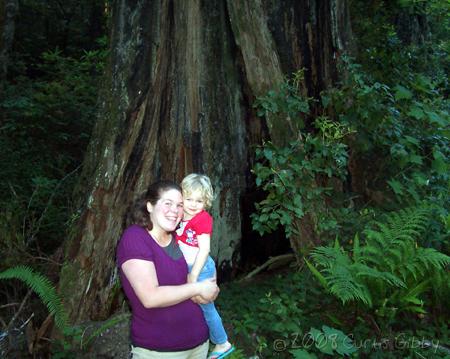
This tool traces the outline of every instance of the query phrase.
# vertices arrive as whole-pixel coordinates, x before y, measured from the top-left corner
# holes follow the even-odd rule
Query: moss
[[[68,312],[70,318],[73,319],[73,314],[74,313],[70,312],[73,308],[77,308],[80,302],[80,298],[83,291],[81,289],[78,284],[80,281],[81,273],[81,269],[76,261],[72,263],[65,262],[61,270],[60,275],[59,288],[59,292],[62,298],[64,305]]]

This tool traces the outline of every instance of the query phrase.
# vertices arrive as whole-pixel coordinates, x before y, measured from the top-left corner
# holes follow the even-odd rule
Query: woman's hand
[[[191,299],[194,303],[199,304],[207,304],[210,302],[206,300],[201,297],[201,296],[198,295],[191,298]]]
[[[200,282],[197,282],[200,288],[200,291],[199,296],[208,303],[215,300],[219,292],[220,291],[215,278],[210,278],[212,279],[207,279]],[[202,303],[200,304],[204,304],[206,303]]]

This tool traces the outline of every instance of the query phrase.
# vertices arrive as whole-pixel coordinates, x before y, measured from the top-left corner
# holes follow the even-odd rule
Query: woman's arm
[[[214,300],[218,293],[219,289],[214,279],[199,282],[173,286],[159,286],[154,263],[150,261],[138,259],[130,259],[123,263],[121,267],[124,274],[129,281],[134,291],[144,307],[146,308],[167,307],[181,302],[194,296],[199,295],[208,301]]]
[[[199,251],[197,255],[194,263],[190,272],[188,276],[188,283],[193,283],[197,282],[198,277],[205,264],[210,252],[210,234],[202,234],[197,236],[198,245],[199,247]]]

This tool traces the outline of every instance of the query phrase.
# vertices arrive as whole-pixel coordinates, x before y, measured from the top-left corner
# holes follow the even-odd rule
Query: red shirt
[[[212,235],[213,220],[210,214],[204,210],[202,211],[189,220],[181,222],[179,227],[176,231],[176,237],[178,241],[190,246],[194,247],[198,247],[198,243],[197,236],[203,234],[208,234]]]

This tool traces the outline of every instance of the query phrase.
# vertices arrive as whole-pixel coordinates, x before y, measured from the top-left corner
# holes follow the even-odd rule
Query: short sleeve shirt
[[[157,243],[143,227],[132,225],[124,231],[117,248],[117,260],[122,286],[132,308],[131,331],[131,337],[133,345],[156,351],[177,351],[191,349],[205,342],[208,338],[208,329],[201,311],[200,307],[189,299],[174,305],[162,308],[145,308],[136,295],[127,278],[121,270],[122,264],[131,259],[139,259],[153,262],[155,267],[159,285],[180,285],[186,283],[188,270],[186,262],[183,256],[176,260],[170,257]]]

